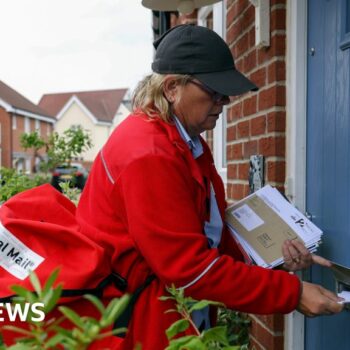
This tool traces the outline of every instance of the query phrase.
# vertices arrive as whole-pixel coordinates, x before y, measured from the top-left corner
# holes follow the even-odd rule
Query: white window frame
[[[24,117],[24,132],[26,133],[30,133],[30,121],[29,117]]]
[[[35,120],[35,129],[38,133],[40,137],[41,129],[41,125],[40,120],[36,119]]]
[[[297,1],[287,1],[287,31],[289,39],[287,42],[287,68],[286,72],[287,76],[286,92],[287,100],[287,117],[286,140],[287,151],[286,154],[286,194],[293,203],[303,212],[305,212],[306,204],[306,143],[307,87],[307,32],[308,28],[307,23],[307,0],[299,0]],[[305,333],[304,322],[304,317],[301,313],[293,312],[285,317],[285,326],[284,349],[289,350],[304,350]]]
[[[15,114],[13,114],[12,117],[12,130],[16,130],[17,128],[17,119]]]
[[[224,163],[226,158],[226,125],[225,121],[227,117],[227,109],[225,106],[220,117],[217,121],[216,126],[213,132],[213,155],[216,168],[223,181],[226,186],[227,183],[227,167]],[[226,0],[224,0],[213,5],[203,7],[199,9],[198,14],[198,24],[202,26],[207,26],[206,19],[211,12],[213,12],[213,30],[216,32],[225,40],[226,32]]]

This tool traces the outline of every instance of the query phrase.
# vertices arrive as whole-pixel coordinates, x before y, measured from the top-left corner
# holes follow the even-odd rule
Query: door
[[[350,60],[349,56],[350,38],[350,5],[348,0],[308,0],[308,69],[307,80],[308,84],[307,109],[307,155],[306,204],[307,212],[311,215],[313,222],[324,231],[323,243],[319,250],[320,254],[343,265],[350,267],[350,111],[350,83],[349,74]],[[306,320],[306,337],[305,350],[350,349],[350,311],[344,311],[336,316],[327,316]],[[313,267],[308,277],[311,281],[335,291],[335,282],[330,271],[323,268]]]

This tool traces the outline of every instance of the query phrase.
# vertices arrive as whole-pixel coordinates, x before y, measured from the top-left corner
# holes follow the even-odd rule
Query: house
[[[0,167],[15,168],[20,171],[31,173],[34,167],[40,162],[40,158],[45,156],[43,151],[39,151],[38,155],[35,160],[32,150],[24,151],[20,145],[20,138],[22,134],[32,132],[36,130],[42,138],[47,139],[52,132],[55,119],[39,107],[30,101],[18,92],[0,80]]]
[[[252,79],[261,88],[256,92],[251,92],[234,98],[224,111],[221,122],[207,138],[211,142],[216,164],[226,185],[228,201],[234,202],[247,195],[250,190],[248,178],[251,156],[264,155],[264,170],[263,183],[268,183],[285,192],[289,199],[324,231],[324,243],[317,253],[344,266],[350,267],[350,242],[350,187],[348,183],[350,175],[350,2],[345,0],[258,0],[225,0],[202,8],[187,17],[172,13],[166,16],[158,13],[154,19],[154,34],[161,35],[163,30],[177,24],[196,20],[199,25],[211,26],[227,41],[234,56],[237,68]],[[262,316],[252,315],[251,342],[256,350],[302,350],[349,349],[350,334],[347,330],[350,320],[349,310],[335,316],[306,319],[296,312],[286,316]],[[334,291],[336,282],[330,269],[314,267],[299,276]],[[336,286],[350,290],[349,286],[338,280]]]
[[[109,90],[91,91],[47,94],[43,95],[38,105],[56,120],[54,130],[60,134],[65,130],[75,125],[79,125],[89,132],[92,138],[93,147],[82,155],[82,159],[77,159],[84,163],[89,168],[97,154],[106,141],[113,130],[129,113],[127,97],[127,89],[113,89]]]

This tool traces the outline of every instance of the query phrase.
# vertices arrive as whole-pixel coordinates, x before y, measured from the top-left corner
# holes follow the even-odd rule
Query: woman
[[[224,224],[225,197],[224,186],[214,167],[210,150],[200,135],[203,131],[213,129],[225,104],[230,102],[229,96],[255,90],[256,86],[235,69],[233,58],[225,42],[210,29],[189,25],[181,25],[164,34],[155,44],[157,51],[152,67],[154,73],[142,81],[136,90],[133,102],[134,113],[118,126],[96,159],[78,207],[78,219],[84,231],[104,246],[111,257],[114,269],[128,281],[128,292],[133,292],[150,276],[156,276],[143,291],[137,301],[125,340],[120,344],[120,349],[131,349],[140,341],[143,350],[165,349],[167,343],[165,331],[179,316],[165,311],[173,307],[171,301],[160,301],[159,297],[166,294],[165,287],[173,284],[195,299],[207,299],[221,302],[233,309],[256,314],[287,313],[297,309],[309,316],[339,312],[342,308],[334,294],[318,286],[300,281],[297,277],[286,272],[269,270],[244,264],[242,255]],[[327,266],[328,262],[312,255],[299,243],[286,242],[283,248],[287,269],[292,270],[309,266],[313,260]],[[216,321],[214,316],[206,310],[192,315],[198,328],[207,328]]]

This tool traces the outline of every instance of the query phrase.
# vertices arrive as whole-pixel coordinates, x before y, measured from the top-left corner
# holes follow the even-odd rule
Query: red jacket
[[[239,250],[225,227],[219,249],[209,249],[207,238],[203,232],[204,223],[208,218],[207,204],[210,197],[210,182],[213,183],[220,212],[223,218],[226,203],[223,183],[215,169],[210,151],[203,140],[204,154],[195,160],[174,125],[166,123],[157,118],[152,119],[140,114],[130,116],[117,127],[95,161],[78,207],[77,217],[83,231],[105,247],[112,260],[113,269],[128,280],[131,293],[151,274],[158,276],[142,293],[135,307],[127,336],[118,349],[131,350],[137,342],[142,343],[142,350],[163,350],[167,343],[165,331],[178,317],[175,313],[163,313],[172,307],[171,302],[158,301],[159,297],[166,294],[164,286],[173,284],[177,287],[185,287],[185,293],[196,299],[206,299],[218,301],[233,309],[256,314],[288,313],[297,307],[300,290],[300,283],[297,277],[282,271],[275,271],[244,264]]]

